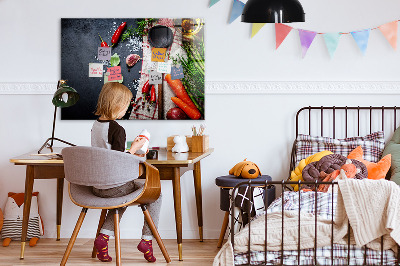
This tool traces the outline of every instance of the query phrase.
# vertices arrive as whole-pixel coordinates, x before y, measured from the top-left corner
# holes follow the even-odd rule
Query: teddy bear
[[[3,226],[1,230],[1,234],[3,241],[3,246],[5,247],[9,246],[11,240],[21,240],[22,226],[24,202],[24,193],[17,193],[9,192],[4,210],[4,214]],[[30,239],[29,244],[31,246],[35,246],[41,235],[43,235],[43,224],[41,218],[39,214],[38,205],[38,200],[37,200],[39,192],[33,192],[32,195],[31,206],[28,225],[27,239]]]
[[[254,163],[250,161],[247,161],[247,158],[241,162],[237,163],[229,172],[230,175],[234,175],[238,177],[241,176],[241,177],[250,179],[257,178],[261,173],[258,166]]]
[[[176,135],[173,140],[175,144],[176,145],[172,148],[172,152],[176,152],[179,153],[184,152],[188,152],[189,150],[189,148],[186,141],[186,137],[184,136]]]

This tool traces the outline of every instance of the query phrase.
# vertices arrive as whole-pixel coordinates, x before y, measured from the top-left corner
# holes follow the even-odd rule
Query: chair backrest
[[[134,156],[130,154],[118,151],[110,150],[104,148],[90,147],[77,146],[73,147],[63,148],[62,153],[64,164],[65,179],[72,183],[80,185],[101,187],[104,186],[118,186],[136,178],[139,176],[139,163],[144,161],[145,159],[140,157]]]

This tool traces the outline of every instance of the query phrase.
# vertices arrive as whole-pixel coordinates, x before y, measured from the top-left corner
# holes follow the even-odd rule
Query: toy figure
[[[24,193],[17,193],[9,192],[7,201],[4,210],[4,218],[3,227],[1,231],[3,242],[3,246],[5,247],[9,246],[11,240],[21,240],[24,200]],[[29,244],[31,247],[35,246],[41,235],[43,235],[43,224],[40,216],[38,210],[38,202],[37,197],[40,192],[33,192],[32,195],[31,206],[28,225],[27,239],[30,239]]]

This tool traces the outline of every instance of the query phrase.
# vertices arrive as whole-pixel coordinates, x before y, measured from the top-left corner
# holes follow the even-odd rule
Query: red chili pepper
[[[145,95],[149,93],[150,91],[150,86],[149,81],[146,81],[142,88],[142,94]]]
[[[100,35],[99,33],[99,36],[102,42],[101,43],[101,47],[109,47],[107,43],[104,41],[103,40]]]
[[[116,44],[118,41],[122,33],[122,32],[125,28],[127,24],[126,22],[123,22],[117,29],[114,33],[112,37],[111,44],[112,42],[112,46]]]
[[[151,103],[155,103],[156,101],[156,96],[154,84],[151,89],[151,97],[150,101]]]

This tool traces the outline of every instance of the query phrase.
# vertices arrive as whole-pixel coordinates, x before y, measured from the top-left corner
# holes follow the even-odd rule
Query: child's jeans
[[[103,189],[93,188],[92,190],[94,195],[104,198],[108,198],[119,197],[124,196],[144,187],[144,182],[140,182],[133,180],[123,185],[116,187],[107,189]],[[162,201],[162,196],[161,193],[159,197],[155,202],[146,205],[147,208],[153,220],[156,227],[158,228],[159,218]],[[114,236],[114,221],[113,216],[115,213],[115,209],[111,209],[113,210],[108,210],[106,218],[100,232],[101,233],[111,236]],[[152,233],[149,226],[145,220],[142,232],[142,239],[152,240]],[[127,207],[123,207],[118,209],[120,220]]]

